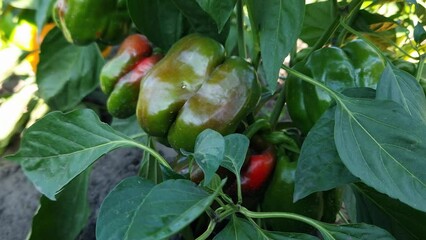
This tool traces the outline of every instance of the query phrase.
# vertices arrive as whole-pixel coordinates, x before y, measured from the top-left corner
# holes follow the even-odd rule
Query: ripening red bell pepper
[[[243,170],[241,174],[241,187],[243,193],[251,193],[260,190],[265,184],[269,178],[275,166],[276,161],[275,154],[273,148],[269,148],[259,154],[255,154],[250,156],[246,166]]]

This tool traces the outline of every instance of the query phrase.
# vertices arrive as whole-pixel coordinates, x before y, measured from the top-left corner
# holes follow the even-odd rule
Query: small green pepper
[[[264,198],[261,203],[261,210],[264,212],[288,212],[303,215],[318,220],[320,220],[323,214],[323,199],[322,192],[314,193],[294,203],[293,202],[293,197],[295,182],[295,173],[297,165],[296,161],[291,162],[288,156],[284,155],[278,156],[278,157],[275,169],[271,180],[264,195]],[[299,221],[292,220],[281,218],[271,218],[265,220],[267,227],[274,231],[293,232],[310,232],[311,228],[307,225]]]

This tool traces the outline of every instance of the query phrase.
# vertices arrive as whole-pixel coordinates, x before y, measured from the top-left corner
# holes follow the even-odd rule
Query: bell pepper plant
[[[19,149],[5,158],[19,164],[24,173],[42,195],[39,208],[33,219],[28,239],[78,239],[90,216],[96,217],[96,228],[88,228],[99,239],[325,239],[423,239],[426,234],[426,181],[424,157],[426,153],[426,96],[424,1],[352,1],[248,0],[226,1],[175,0],[165,1],[139,0],[58,0],[54,1],[36,1],[25,8],[23,1],[7,1],[0,5],[0,36],[3,42],[12,37],[9,23],[31,21],[32,29],[57,24],[42,40],[37,71],[27,79],[37,85],[35,99],[49,106],[49,112],[26,129],[20,138]],[[121,180],[96,207],[90,210],[87,203],[90,179],[94,163],[112,150],[127,147],[142,149],[138,174]],[[9,106],[6,94],[0,91],[0,114]],[[23,106],[29,112],[37,107]]]

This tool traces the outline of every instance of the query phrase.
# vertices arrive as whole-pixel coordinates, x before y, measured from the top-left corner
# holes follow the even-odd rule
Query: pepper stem
[[[309,218],[302,215],[292,213],[282,212],[253,212],[243,207],[241,207],[239,211],[247,217],[252,218],[283,218],[290,219],[302,222],[307,224],[319,230],[323,236],[327,239],[335,239],[321,224],[321,223],[315,220]]]
[[[244,26],[243,19],[244,17],[242,0],[237,0],[237,8],[236,6],[237,12],[237,19],[238,39],[238,44],[239,56],[245,58],[247,57],[247,55],[244,38]]]
[[[153,149],[148,146],[141,144],[140,144],[136,142],[132,142],[132,146],[133,145],[149,153],[150,154],[163,165],[163,166],[169,168],[167,169],[172,169],[168,162],[157,152]]]

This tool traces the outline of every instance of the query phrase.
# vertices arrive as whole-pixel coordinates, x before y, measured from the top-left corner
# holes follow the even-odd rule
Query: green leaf
[[[346,240],[350,239],[351,240],[369,240],[374,239],[389,240],[396,239],[385,230],[373,225],[363,224],[352,224],[342,225],[322,224],[320,225],[329,231],[333,238],[326,238],[324,235],[324,239]]]
[[[392,67],[388,64],[382,74],[381,78],[377,87],[376,98],[383,100],[391,100],[398,103],[402,105],[407,112],[414,118],[426,123],[426,98],[422,88],[415,78],[408,73],[398,69],[396,67]]]
[[[140,205],[155,185],[153,182],[136,176],[123,179],[106,197],[102,203],[96,225],[96,239],[102,240],[109,239],[124,239],[131,224],[133,223],[135,214],[139,209]]]
[[[299,158],[295,175],[295,184],[294,201],[297,201],[315,192],[324,191],[349,183],[357,181],[359,179],[353,176],[340,159],[334,140],[334,127],[335,123],[334,119],[335,113],[335,107],[334,107],[327,110],[316,123],[314,126],[309,132],[303,144]]]
[[[267,237],[266,239],[277,240],[317,240],[320,239],[316,237],[308,234],[300,233],[294,233],[276,232],[270,232],[264,231],[264,232]]]
[[[222,43],[224,42],[228,34],[229,28],[225,27],[219,33],[218,26],[210,15],[202,9],[198,3],[194,0],[172,0],[173,2],[185,17],[188,22],[189,22],[192,32],[196,32],[210,37]]]
[[[67,42],[59,29],[53,29],[48,33],[41,46],[40,61],[36,77],[37,85],[38,83],[40,97],[44,99],[52,109],[65,111],[73,108],[87,95],[97,87],[99,83],[99,73],[104,61],[96,44],[94,43],[87,46],[77,46]]]
[[[51,10],[53,6],[53,4],[57,1],[49,0],[35,0],[35,4],[36,14],[35,18],[37,27],[39,30],[40,33],[41,31],[41,30],[46,21],[51,15]]]
[[[113,191],[107,197],[101,208],[99,227],[97,230],[97,239],[101,240],[108,239],[122,239],[126,240],[141,239],[164,239],[178,232],[198,217],[213,201],[217,195],[218,190],[223,187],[223,183],[214,194],[210,195],[202,189],[188,180],[168,180],[152,187],[145,179],[135,177],[124,181]],[[129,200],[123,204],[124,198]]]
[[[426,213],[418,211],[395,199],[393,199],[384,194],[382,194],[363,184],[353,184],[352,187],[356,197],[357,213],[357,221],[375,225],[384,229],[385,229],[395,236],[398,240],[422,240],[426,235],[426,228],[423,226],[426,221]]]
[[[61,239],[62,240],[74,240],[86,225],[90,212],[88,200],[88,193],[89,177],[91,172],[91,168],[88,168],[82,173],[70,182],[59,194],[57,201],[52,201],[44,196],[41,197],[40,202],[40,206],[33,219],[31,234],[29,240]]]
[[[426,32],[422,24],[419,21],[414,28],[414,40],[417,42],[415,43],[421,44],[426,38]]]
[[[113,119],[111,125],[111,127],[118,131],[135,140],[142,143],[147,143],[148,136],[143,130],[140,126],[136,118],[136,115],[124,119],[114,118]]]
[[[235,133],[237,134],[232,134],[225,136],[225,154],[224,159],[221,165],[229,170],[235,174],[238,179],[240,176],[240,172],[246,158],[247,153],[249,145],[249,139],[244,135]]]
[[[219,1],[215,0],[196,0],[197,2],[203,10],[209,14],[214,20],[215,21],[218,28],[218,32],[221,32],[226,23],[230,17],[234,9],[236,2],[236,0],[223,0]]]
[[[424,156],[426,155],[426,131],[425,124],[414,119],[408,114],[402,106],[392,101],[382,100],[351,99],[341,96],[338,102],[335,119],[335,141],[339,155],[346,166],[353,174],[361,179],[364,183],[389,196],[400,200],[418,210],[426,211],[426,180]]]
[[[129,14],[135,25],[143,34],[147,36],[149,40],[159,47],[166,51],[179,39],[181,38],[184,32],[183,23],[184,18],[179,9],[178,10],[171,0],[127,0]]]
[[[276,87],[279,71],[284,59],[295,45],[297,39],[302,28],[304,14],[305,2],[298,0],[263,0],[263,1],[254,1],[255,16],[254,21],[258,24],[259,31],[261,54],[269,90],[274,91]]]
[[[204,185],[208,185],[223,160],[224,156],[225,148],[225,141],[222,135],[215,131],[210,129],[206,129],[197,136],[196,142],[193,155],[195,160],[200,167],[204,173]]]
[[[129,138],[115,131],[109,126],[101,122],[96,114],[92,110],[85,109],[73,111],[68,113],[54,112],[48,114],[43,118],[39,120],[23,133],[24,134],[19,151],[14,155],[7,157],[7,159],[19,162],[25,174],[33,183],[40,192],[50,199],[54,200],[56,194],[68,183],[91,165],[100,157],[110,151],[117,148],[127,146],[135,146],[136,143]]]
[[[326,31],[333,21],[333,14],[332,10],[330,6],[330,0],[325,2],[317,2],[306,5],[302,29],[300,34],[300,38],[310,46],[313,46],[316,42],[322,35]]]
[[[218,233],[214,238],[214,240],[220,240],[237,239],[256,240],[265,239],[266,236],[262,236],[262,232],[258,231],[257,230],[251,223],[244,219],[240,218],[239,219],[236,215],[232,215],[232,217],[230,221],[221,232]]]
[[[214,240],[242,239],[246,240],[308,240],[312,240],[319,239],[311,235],[299,233],[270,232],[270,231],[263,230],[254,225],[247,220],[242,218],[237,217],[236,215],[232,215],[230,222],[225,226],[225,228],[214,237]]]

